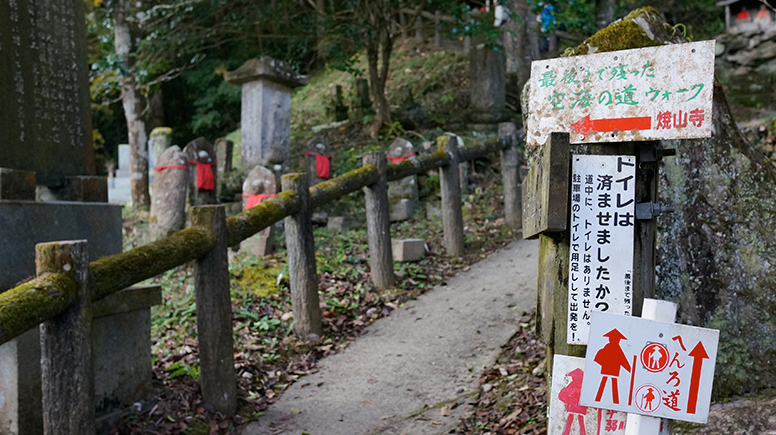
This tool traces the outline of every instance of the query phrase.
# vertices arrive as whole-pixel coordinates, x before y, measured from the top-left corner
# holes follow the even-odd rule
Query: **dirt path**
[[[536,271],[538,244],[534,241],[519,241],[512,243],[438,287],[369,326],[363,335],[343,352],[321,361],[319,372],[302,378],[286,391],[280,400],[269,408],[264,416],[244,429],[242,435],[291,434],[327,435],[400,434],[444,434],[457,427],[459,418],[466,410],[469,397],[478,387],[477,379],[483,367],[492,365],[500,349],[517,329],[517,323],[523,312],[531,310],[535,305]]]

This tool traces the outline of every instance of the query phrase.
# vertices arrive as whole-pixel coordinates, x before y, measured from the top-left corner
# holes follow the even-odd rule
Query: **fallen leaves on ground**
[[[465,435],[485,434],[500,435],[543,435],[547,433],[546,410],[546,381],[545,376],[546,348],[534,335],[535,313],[525,313],[520,320],[520,328],[510,340],[508,344],[504,345],[495,365],[485,370],[479,379],[480,392],[476,400],[471,404],[473,409],[461,418],[459,433]]]
[[[415,298],[508,243],[514,234],[503,224],[503,201],[497,173],[479,174],[482,185],[465,197],[465,233],[467,252],[462,258],[444,256],[442,222],[418,218],[391,226],[394,237],[420,237],[427,241],[428,251],[424,259],[414,263],[397,263],[395,288],[380,292],[372,286],[368,265],[368,249],[365,230],[354,230],[342,235],[320,230],[316,231],[320,301],[324,327],[324,336],[299,339],[292,332],[291,299],[287,284],[278,278],[278,288],[268,292],[245,287],[247,267],[267,270],[284,266],[283,254],[263,259],[247,258],[231,269],[234,353],[238,393],[238,413],[232,417],[226,417],[204,402],[198,384],[199,364],[193,282],[190,267],[182,266],[157,277],[164,290],[165,305],[153,309],[154,399],[133,405],[111,429],[111,434],[235,434],[248,422],[256,419],[294,382],[304,382],[304,375],[316,372],[319,359],[340,352],[363,333],[364,328],[376,319],[387,316],[408,301]],[[526,413],[510,417],[508,428],[521,419],[527,420],[534,410],[526,405]],[[512,363],[507,366],[516,373],[534,362],[535,357],[531,353],[530,362]]]

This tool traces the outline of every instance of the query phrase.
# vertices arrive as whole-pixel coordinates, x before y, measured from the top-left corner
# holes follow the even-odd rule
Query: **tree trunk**
[[[131,202],[132,208],[147,208],[150,204],[148,181],[148,162],[147,139],[145,124],[142,117],[143,109],[142,98],[138,91],[138,87],[132,69],[134,65],[131,54],[132,50],[132,37],[129,23],[126,18],[130,15],[130,0],[118,0],[114,12],[115,49],[118,56],[122,59],[125,75],[120,78],[123,104],[128,130],[128,142],[130,146],[130,182]]]
[[[371,128],[371,136],[376,139],[380,129],[383,125],[391,123],[390,107],[387,99],[385,95],[385,84],[387,80],[393,41],[390,36],[386,36],[380,39],[371,38],[367,45],[367,54],[368,62],[370,87],[374,104],[375,114]]]
[[[615,0],[596,0],[596,25],[598,29],[602,29],[609,25],[613,21],[614,17],[615,4]]]

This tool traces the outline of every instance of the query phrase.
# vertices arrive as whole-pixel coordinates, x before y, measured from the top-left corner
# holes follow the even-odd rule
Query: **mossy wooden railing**
[[[500,150],[504,188],[506,222],[516,229],[521,221],[517,156],[517,133],[513,124],[501,124],[500,137],[480,145],[458,148],[455,136],[440,136],[437,151],[388,165],[383,151],[366,153],[363,167],[308,188],[305,174],[285,174],[282,179],[283,191],[248,210],[226,220],[223,205],[192,208],[192,226],[153,243],[88,263],[85,254],[85,242],[56,242],[37,245],[38,277],[0,294],[0,345],[40,324],[51,351],[49,358],[62,358],[53,351],[74,351],[54,346],[55,340],[72,340],[82,345],[75,349],[83,354],[67,357],[67,361],[91,360],[90,349],[84,350],[84,334],[90,335],[90,304],[120,290],[191,261],[196,262],[194,268],[200,363],[200,382],[204,399],[224,413],[235,412],[236,403],[227,249],[285,218],[289,273],[296,335],[322,334],[310,211],[360,189],[365,191],[371,269],[375,286],[382,288],[393,286],[393,270],[388,212],[387,182],[439,168],[442,194],[442,210],[445,247],[449,255],[460,256],[464,251],[458,162],[472,160]],[[93,397],[61,380],[82,378],[84,369],[76,364],[51,364],[43,360],[43,385],[53,385],[44,390],[43,404],[46,433],[93,433]],[[91,409],[90,416],[77,415]],[[90,402],[77,406],[71,403]]]

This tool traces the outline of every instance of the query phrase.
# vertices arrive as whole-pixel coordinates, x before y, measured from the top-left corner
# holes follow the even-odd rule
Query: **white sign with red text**
[[[549,412],[548,435],[625,435],[627,413],[579,405],[584,372],[585,359],[562,355],[554,355],[553,360],[552,385],[550,393],[550,407]]]
[[[534,61],[532,65],[529,91],[530,109],[527,120],[527,146],[543,145],[551,132],[569,132],[571,143],[589,143],[710,137],[711,133],[715,48],[715,41],[701,41],[682,44],[672,44],[660,46]]]
[[[584,406],[590,406],[656,417],[700,423],[706,423],[708,414],[720,331],[594,311],[591,316],[590,332],[585,363],[585,378],[582,386],[580,403]]]

